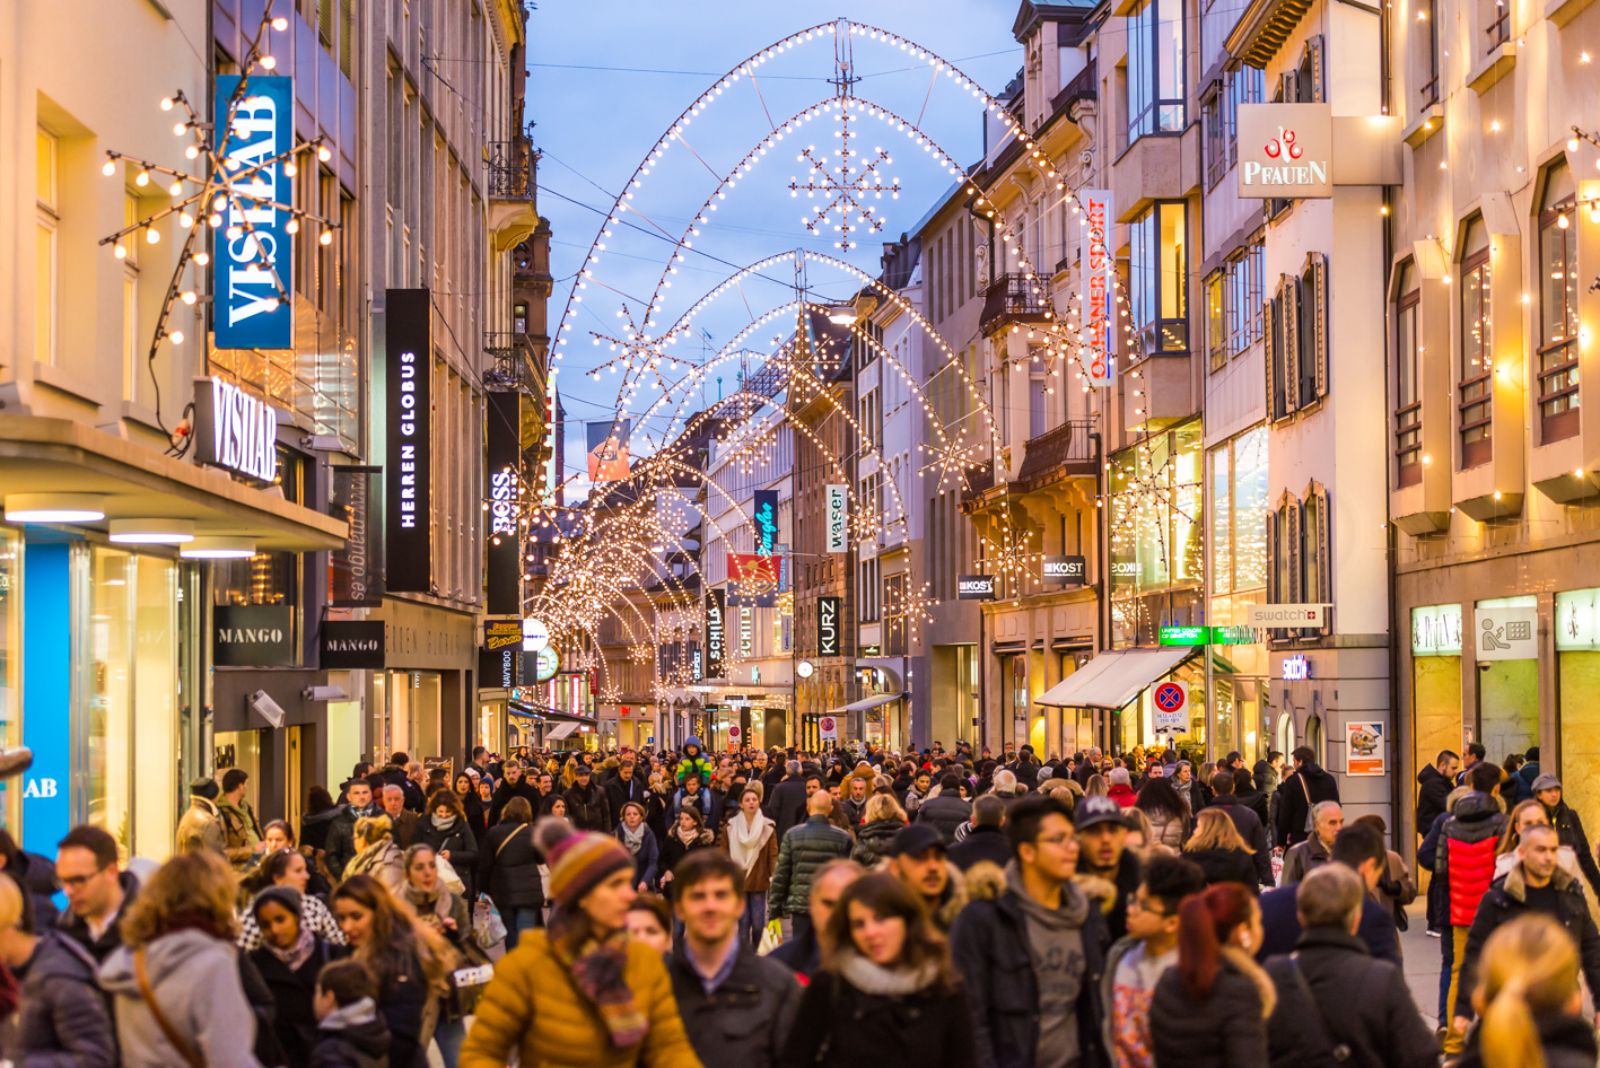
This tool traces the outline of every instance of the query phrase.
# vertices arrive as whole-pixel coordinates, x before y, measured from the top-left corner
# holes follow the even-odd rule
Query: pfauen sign
[[[241,77],[221,74],[216,81],[215,129],[222,132],[219,156],[234,191],[223,210],[223,225],[214,231],[215,289],[214,341],[218,348],[289,348],[293,346],[293,315],[289,297],[293,292],[293,237],[287,229],[293,200],[293,180],[284,173],[284,154],[294,148],[292,78],[251,74],[244,97],[233,101]]]
[[[1331,197],[1332,118],[1330,105],[1306,103],[1238,104],[1237,124],[1238,194],[1241,198],[1266,199],[1306,199]]]
[[[277,475],[277,410],[229,382],[214,376],[196,381],[194,403],[196,458],[198,462],[222,468],[262,485],[273,482]]]

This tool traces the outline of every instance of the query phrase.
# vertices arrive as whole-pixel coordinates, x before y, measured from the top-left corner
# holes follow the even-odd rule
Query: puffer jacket
[[[192,928],[161,935],[145,947],[148,973],[155,999],[172,1027],[190,1041],[208,1068],[260,1068],[254,1053],[257,1021],[244,992],[236,949],[229,943]],[[118,1043],[125,1068],[173,1068],[184,1060],[167,1041],[141,993],[135,975],[134,950],[125,944],[114,951],[99,969],[100,987],[113,998]]]
[[[95,983],[96,962],[84,947],[60,931],[45,930],[30,960],[14,970],[20,985],[20,1010],[3,1052],[14,1063],[31,1068],[109,1068],[118,1063],[114,1030],[106,1001]]]
[[[826,816],[813,815],[784,835],[780,844],[778,861],[769,888],[767,903],[768,921],[787,915],[807,912],[812,880],[817,869],[832,859],[849,857],[853,844],[849,834],[830,824]]]
[[[503,822],[490,827],[478,853],[477,884],[479,891],[488,893],[496,908],[504,913],[513,908],[537,908],[543,905],[544,899],[538,868],[541,858],[534,844],[530,824]]]
[[[1151,824],[1153,839],[1152,844],[1159,844],[1175,850],[1179,850],[1187,836],[1188,817],[1184,814],[1173,815],[1159,810],[1147,810],[1146,814]]]
[[[851,854],[852,858],[866,867],[871,867],[884,857],[894,837],[906,825],[896,818],[872,821],[861,825],[857,833],[857,842]]]
[[[1480,902],[1489,888],[1494,874],[1496,846],[1507,818],[1491,795],[1473,792],[1458,800],[1454,810],[1443,826],[1435,859],[1435,874],[1446,882],[1449,905],[1449,920],[1452,926],[1471,927]]]
[[[615,825],[610,808],[609,797],[604,787],[591,779],[587,790],[575,783],[564,795],[568,808],[568,818],[577,829],[609,834]]]
[[[1546,1068],[1592,1068],[1600,1054],[1592,1021],[1581,1015],[1552,1014],[1535,1017],[1539,1044],[1544,1055]],[[1468,1034],[1465,1050],[1454,1068],[1485,1068],[1480,1046],[1481,1030],[1474,1027]]]
[[[544,928],[525,932],[514,949],[497,963],[493,980],[486,987],[476,1007],[476,1017],[459,1056],[458,1068],[505,1068],[515,1050],[524,1068],[554,1068],[571,1065],[614,1068],[644,1064],[654,1068],[701,1068],[687,1037],[664,962],[658,953],[637,942],[627,942],[623,978],[640,1013],[649,1021],[643,1041],[620,1050],[613,1046],[598,1010],[577,988],[569,962],[559,955]]]
[[[947,794],[942,791],[936,796],[924,800],[918,808],[914,821],[928,823],[939,830],[947,847],[955,843],[956,830],[962,824],[970,821],[971,804],[961,799],[958,792],[953,790]]]
[[[1276,989],[1267,973],[1243,952],[1230,946],[1222,950],[1222,965],[1209,996],[1197,999],[1189,993],[1177,968],[1168,969],[1157,982],[1149,1016],[1162,1025],[1151,1028],[1156,1068],[1238,1068],[1245,1065],[1269,1064],[1266,1022],[1276,1006]]]

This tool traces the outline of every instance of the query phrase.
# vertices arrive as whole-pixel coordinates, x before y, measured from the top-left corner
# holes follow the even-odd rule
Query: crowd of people
[[[114,837],[93,825],[73,828],[51,859],[24,852],[0,830],[0,1053],[18,1065],[421,1067],[544,1065],[930,1066],[1056,1068],[1229,1068],[1347,1064],[1420,1068],[1447,1056],[1474,1067],[1595,1065],[1594,1021],[1583,1018],[1579,978],[1600,990],[1600,941],[1583,888],[1600,882],[1581,824],[1532,750],[1512,774],[1469,747],[1467,768],[1448,751],[1418,779],[1419,862],[1429,867],[1428,926],[1441,940],[1440,1032],[1428,1028],[1402,975],[1399,936],[1418,885],[1376,815],[1346,821],[1335,781],[1308,751],[1199,764],[1172,750],[1039,758],[1028,745],[1014,751],[707,751],[692,737],[677,751],[492,754],[478,747],[459,771],[429,769],[397,752],[380,767],[362,762],[336,792],[314,786],[299,827],[256,820],[246,774],[236,768],[194,783],[170,860],[158,865],[125,860]]]

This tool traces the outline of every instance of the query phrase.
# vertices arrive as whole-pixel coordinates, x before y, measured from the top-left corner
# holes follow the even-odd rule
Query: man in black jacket
[[[593,781],[593,772],[589,765],[580,762],[576,767],[574,784],[565,794],[568,810],[568,818],[577,829],[609,834],[615,830],[615,822],[612,818],[609,801],[605,789]]]
[[[764,807],[765,814],[775,822],[775,835],[781,840],[788,830],[804,821],[806,817],[806,793],[801,764],[798,760],[789,760],[785,766],[783,778],[768,790]]]
[[[965,872],[980,861],[990,861],[1003,869],[1013,858],[1011,846],[1004,833],[1003,828],[1007,805],[999,797],[990,794],[978,797],[972,806],[971,829],[965,838],[950,848],[949,859]]]
[[[1029,796],[1009,808],[1007,829],[1017,862],[1007,870],[1007,887],[996,899],[971,901],[957,918],[950,940],[956,970],[964,979],[973,1016],[977,1068],[1021,1068],[1072,1063],[1084,1068],[1105,1068],[1110,1056],[1101,1043],[1100,979],[1108,937],[1102,916],[1073,881],[1079,851],[1070,809],[1052,796]]]
[[[702,1062],[752,1068],[768,1068],[778,1061],[799,1007],[801,987],[794,974],[780,963],[757,955],[739,939],[739,922],[744,906],[744,879],[740,867],[722,850],[706,849],[689,853],[674,870],[674,911],[684,926],[683,946],[668,959],[673,989],[689,1040]]]
[[[1534,796],[1543,806],[1551,826],[1556,830],[1561,845],[1571,847],[1576,855],[1579,868],[1593,893],[1600,898],[1600,870],[1578,813],[1563,801],[1561,782],[1554,774],[1542,773],[1533,779],[1531,788]]]
[[[1460,967],[1458,990],[1474,990],[1476,967],[1486,941],[1499,927],[1525,914],[1542,913],[1557,921],[1569,933],[1579,950],[1582,973],[1591,990],[1600,990],[1600,934],[1590,914],[1585,895],[1577,880],[1561,869],[1558,862],[1559,836],[1552,828],[1536,825],[1523,830],[1517,852],[1518,860],[1507,874],[1494,882],[1481,900],[1468,935]],[[1464,1033],[1469,1024],[1470,998],[1460,997],[1456,1002],[1455,1032]]]
[[[1087,797],[1077,805],[1073,816],[1080,848],[1077,869],[1080,875],[1092,876],[1100,881],[1085,887],[1105,915],[1110,941],[1114,942],[1127,934],[1127,903],[1137,890],[1141,877],[1139,857],[1126,847],[1128,825],[1121,807],[1109,797]],[[1104,892],[1095,890],[1094,886],[1105,887]],[[1105,894],[1111,894],[1108,904],[1105,900]]]
[[[955,774],[946,772],[940,779],[938,795],[921,802],[913,821],[930,823],[940,831],[947,846],[954,845],[956,829],[971,818],[971,805],[960,798],[960,780]]]
[[[355,822],[360,818],[377,814],[378,809],[374,801],[372,786],[365,778],[346,782],[344,789],[348,802],[344,811],[332,821],[328,834],[325,860],[329,871],[335,881],[342,879],[345,868],[356,853],[353,837]]]
[[[1454,779],[1459,763],[1459,755],[1448,749],[1439,752],[1434,765],[1423,768],[1416,777],[1418,790],[1415,813],[1417,834],[1425,834],[1438,816],[1445,812],[1448,795],[1454,787]]]
[[[138,883],[132,873],[118,870],[118,851],[115,839],[104,829],[90,825],[81,825],[72,829],[58,844],[56,869],[69,905],[57,920],[57,925],[64,934],[74,939],[100,964],[121,944],[120,918],[137,891]]]
[[[1256,810],[1240,801],[1235,792],[1235,773],[1219,769],[1211,775],[1210,785],[1214,796],[1210,806],[1221,809],[1230,818],[1239,834],[1254,851],[1253,860],[1260,885],[1272,886],[1274,882],[1271,867],[1271,858],[1265,829]]]
[[[1302,745],[1291,752],[1296,770],[1285,778],[1279,788],[1279,802],[1277,818],[1277,844],[1285,849],[1307,838],[1311,832],[1310,813],[1313,806],[1320,801],[1339,801],[1338,785],[1333,776],[1316,764],[1314,751]]]
[[[632,754],[625,754],[620,760],[615,777],[605,784],[611,813],[619,819],[623,806],[629,802],[646,803],[648,795],[648,785],[643,777],[637,773],[635,759]]]
[[[1350,1063],[1405,1068],[1431,1068],[1438,1063],[1439,1046],[1422,1018],[1400,968],[1391,962],[1373,959],[1365,944],[1355,936],[1366,895],[1361,879],[1347,867],[1335,864],[1313,871],[1299,887],[1296,900],[1297,916],[1303,931],[1291,955],[1271,957],[1265,965],[1278,993],[1277,1007],[1268,1024],[1272,1063],[1316,1063],[1338,1045],[1348,1047]]]

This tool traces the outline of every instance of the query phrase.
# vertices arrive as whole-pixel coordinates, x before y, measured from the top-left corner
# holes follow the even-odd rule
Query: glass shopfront
[[[1201,624],[1201,584],[1204,572],[1201,422],[1194,419],[1112,455],[1109,465],[1110,523],[1111,648],[1157,644],[1160,626],[1185,626]]]
[[[1210,569],[1208,623],[1213,626],[1237,627],[1246,625],[1249,606],[1266,601],[1267,559],[1268,432],[1263,425],[1245,432],[1210,450],[1207,455],[1210,518]],[[1267,706],[1269,666],[1266,644],[1250,644],[1212,646],[1215,726],[1214,752],[1220,756],[1238,750],[1251,765],[1271,748],[1271,710]]]
[[[1411,653],[1414,754],[1414,765],[1418,770],[1433,764],[1438,753],[1444,750],[1463,752],[1462,658],[1463,610],[1459,603],[1415,606],[1411,611]]]
[[[1537,642],[1514,642],[1513,658],[1489,659],[1480,645],[1478,656],[1478,715],[1481,741],[1491,761],[1502,762],[1507,754],[1523,754],[1530,746],[1539,745],[1539,663]],[[1477,601],[1473,633],[1475,637],[1484,614],[1499,609],[1528,612],[1537,611],[1537,597],[1532,594]]]
[[[405,752],[414,759],[440,754],[440,730],[443,677],[440,672],[418,671],[386,671],[375,673],[373,681],[377,711],[374,740],[374,760],[381,763],[393,752]]]
[[[1600,763],[1600,702],[1593,697],[1600,682],[1600,587],[1556,592],[1554,621],[1559,702],[1558,725],[1561,741],[1559,774],[1564,786],[1564,800],[1577,811],[1586,826],[1600,825],[1600,777],[1591,773]]]

